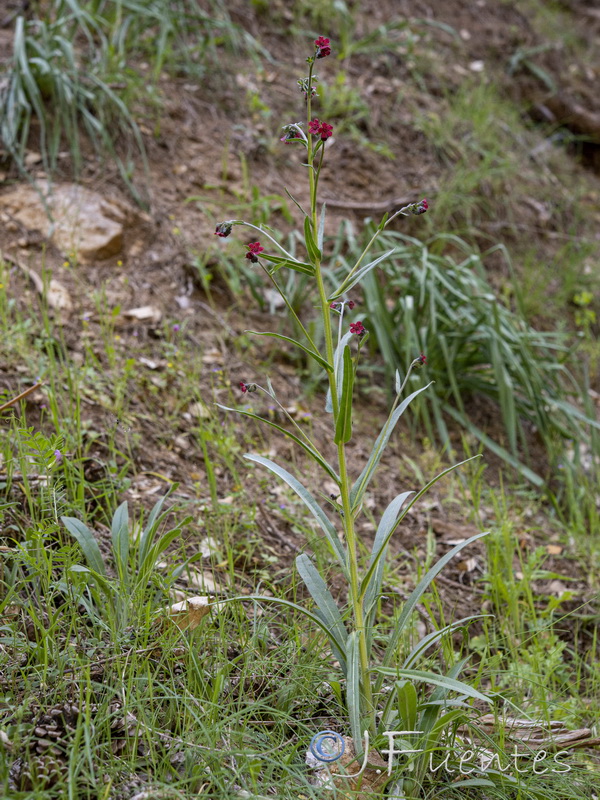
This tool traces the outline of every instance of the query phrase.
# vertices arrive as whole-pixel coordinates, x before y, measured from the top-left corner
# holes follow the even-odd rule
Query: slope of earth
[[[531,317],[546,326],[574,322],[564,308],[576,290],[589,286],[597,309],[600,179],[598,174],[598,19],[593,3],[563,3],[557,11],[544,11],[544,4],[460,0],[434,4],[415,17],[414,5],[403,0],[356,4],[348,15],[326,10],[302,18],[284,2],[229,3],[233,21],[263,45],[255,57],[225,54],[203,82],[165,70],[156,83],[160,104],[154,113],[147,110],[142,96],[133,105],[146,147],[147,169],[138,164],[133,181],[149,203],[136,208],[112,164],[89,158],[78,180],[119,209],[122,232],[116,251],[102,260],[48,241],[45,218],[26,224],[2,198],[15,190],[17,171],[6,161],[1,206],[0,246],[6,263],[2,288],[6,338],[2,346],[0,386],[7,398],[15,395],[40,375],[44,385],[26,399],[20,424],[56,430],[86,482],[88,516],[101,528],[106,507],[125,499],[149,505],[172,481],[179,484],[177,497],[194,505],[196,518],[186,533],[188,553],[196,553],[218,515],[228,512],[250,588],[256,573],[281,579],[308,535],[290,498],[239,458],[247,448],[307,468],[286,446],[253,424],[227,417],[214,406],[246,404],[238,392],[239,381],[264,382],[270,374],[281,404],[295,418],[317,431],[325,424],[319,380],[285,349],[250,338],[247,329],[288,331],[267,287],[252,275],[243,257],[248,237],[214,237],[215,223],[237,217],[289,232],[299,225],[299,213],[286,193],[287,187],[302,206],[308,199],[301,151],[280,141],[284,124],[297,121],[304,114],[296,80],[304,75],[307,50],[319,34],[331,36],[335,56],[319,64],[321,97],[316,111],[335,126],[321,181],[323,197],[328,203],[327,235],[347,223],[358,232],[365,217],[376,217],[427,196],[431,211],[401,223],[404,232],[425,239],[435,233],[455,233],[481,249],[500,242],[512,252],[517,275],[529,292]],[[432,545],[440,556],[451,542],[483,525],[494,509],[480,509],[476,525],[463,503],[439,493],[412,516],[400,545],[420,559]],[[429,478],[441,461],[432,449],[411,444],[407,437],[392,445],[370,506],[378,512],[400,488],[414,488],[416,469]],[[386,413],[386,389],[373,351],[374,366],[364,386],[351,454],[353,463],[361,464]],[[475,584],[479,567],[462,562],[449,570],[440,591],[449,609],[477,610],[481,599]],[[528,526],[536,529],[525,549],[554,542],[556,530],[537,500],[527,507]],[[511,300],[514,290],[504,264],[494,252],[484,258],[492,283]],[[38,181],[48,177],[39,166],[35,129],[31,130],[29,174]],[[578,568],[550,549],[549,573],[567,574]],[[573,603],[590,599],[585,576],[576,576],[570,585]],[[8,513],[11,524],[24,525],[28,512],[21,495]],[[72,178],[67,156],[61,160],[55,180],[68,183]],[[251,399],[278,420],[278,410]],[[369,539],[374,526],[365,522],[363,533]],[[552,578],[539,591],[550,594]],[[563,276],[565,258],[574,262]]]

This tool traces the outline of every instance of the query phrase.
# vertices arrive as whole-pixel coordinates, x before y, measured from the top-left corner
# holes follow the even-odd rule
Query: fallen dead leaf
[[[195,596],[174,604],[169,607],[167,616],[181,631],[191,631],[198,627],[203,617],[207,615],[210,611],[210,598],[206,596]]]
[[[190,404],[188,410],[191,415],[199,419],[208,419],[211,415],[209,408],[204,403],[200,401],[195,402]]]
[[[546,549],[547,553],[551,555],[559,555],[563,552],[563,547],[559,545],[553,544],[547,544]]]
[[[457,567],[459,571],[464,572],[470,572],[474,571],[477,567],[478,562],[476,558],[472,557],[458,562]]]
[[[131,319],[136,319],[141,321],[148,320],[155,322],[159,322],[162,316],[162,312],[156,307],[149,305],[146,306],[130,309],[123,312],[124,316]]]
[[[218,364],[223,364],[225,360],[224,356],[219,350],[215,349],[209,349],[203,354],[202,358],[202,362],[207,365]]]
[[[58,310],[72,311],[73,305],[69,292],[62,284],[54,279],[51,279],[47,292],[47,299],[48,303],[53,309]]]

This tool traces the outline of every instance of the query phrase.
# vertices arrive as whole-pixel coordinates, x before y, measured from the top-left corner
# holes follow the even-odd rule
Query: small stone
[[[80,260],[88,263],[109,258],[120,253],[123,247],[124,224],[128,215],[121,203],[107,201],[98,193],[73,183],[59,184],[50,188],[48,181],[38,181],[37,190],[30,186],[21,185],[0,197],[0,204],[14,220],[29,231],[38,230],[46,236],[50,235],[54,244],[65,253],[76,253]],[[43,201],[40,192],[53,217],[54,225],[50,224]]]

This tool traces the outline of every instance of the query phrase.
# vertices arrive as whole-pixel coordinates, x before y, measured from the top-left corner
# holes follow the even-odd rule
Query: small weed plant
[[[334,484],[335,490],[326,498],[328,514],[316,496],[283,466],[260,454],[247,454],[245,458],[271,471],[297,494],[321,528],[339,579],[343,580],[345,604],[336,601],[325,574],[305,552],[296,558],[296,568],[316,606],[314,610],[283,599],[253,595],[252,600],[278,603],[302,613],[325,634],[344,680],[338,683],[344,704],[357,763],[364,754],[363,768],[368,764],[370,746],[386,752],[387,732],[398,729],[406,733],[403,749],[420,751],[412,762],[410,778],[404,777],[406,764],[396,765],[390,776],[400,797],[419,797],[427,779],[426,761],[446,747],[458,725],[469,720],[469,701],[490,702],[473,684],[459,680],[465,661],[450,665],[445,675],[422,668],[424,657],[446,634],[469,625],[474,616],[457,621],[423,638],[409,651],[405,641],[413,611],[444,566],[463,549],[487,534],[481,532],[458,544],[424,574],[387,631],[378,618],[386,554],[392,537],[412,507],[432,485],[458,465],[446,469],[420,489],[399,492],[389,504],[380,518],[372,546],[358,538],[356,524],[390,438],[403,414],[428,385],[422,385],[405,396],[405,390],[427,359],[425,354],[416,353],[403,376],[396,372],[392,407],[364,465],[359,470],[348,452],[353,435],[354,386],[359,365],[369,334],[359,316],[351,316],[355,306],[351,292],[394,252],[394,247],[372,258],[368,255],[389,224],[400,216],[421,215],[429,209],[425,198],[384,217],[355,261],[339,279],[327,267],[324,249],[326,206],[318,200],[320,178],[326,155],[333,141],[333,126],[312,114],[316,95],[315,63],[331,53],[329,38],[318,37],[313,54],[307,58],[308,75],[297,82],[305,101],[306,121],[284,125],[283,144],[303,148],[311,204],[306,208],[289,192],[303,219],[304,253],[302,259],[288,251],[266,227],[234,218],[217,224],[215,234],[222,238],[229,236],[235,226],[243,226],[259,233],[261,239],[248,243],[245,258],[262,271],[282,299],[299,334],[297,340],[280,333],[253,331],[256,335],[274,337],[303,352],[328,380],[325,406],[332,447],[337,457],[333,462],[324,456],[324,445],[307,434],[279,402],[273,385],[242,382],[238,386],[246,399],[259,392],[278,405],[289,423],[287,427],[253,412],[252,408],[226,409],[266,423],[300,447],[314,463],[321,482]],[[319,344],[295,309],[284,287],[287,269],[306,277],[306,290],[317,307],[324,334]],[[319,761],[329,760],[321,737],[312,751]],[[489,777],[471,780],[471,785],[490,785]],[[424,700],[423,686],[436,687]],[[360,554],[371,550],[366,562]]]

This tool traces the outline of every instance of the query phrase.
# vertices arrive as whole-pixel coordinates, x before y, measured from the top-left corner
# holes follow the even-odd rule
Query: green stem
[[[370,679],[369,658],[367,647],[364,615],[362,601],[360,595],[360,583],[358,573],[358,561],[357,542],[353,516],[350,499],[350,483],[347,472],[345,446],[342,442],[338,446],[338,458],[340,481],[340,486],[346,542],[348,550],[348,569],[350,580],[350,601],[352,608],[355,629],[359,634],[359,653],[362,689],[364,694],[371,732],[375,735],[376,729],[375,710],[373,704],[372,690]],[[335,376],[331,376],[330,380],[335,382]]]
[[[373,704],[363,609],[360,597],[360,585],[358,571],[358,554],[357,541],[350,499],[350,482],[348,477],[345,447],[341,442],[338,446],[338,459],[340,482],[340,487],[346,543],[348,550],[347,563],[350,581],[350,601],[355,629],[359,634],[359,656],[362,688],[371,731],[375,733],[376,726],[375,711]],[[326,355],[327,361],[334,367],[334,351],[331,315],[319,259],[315,266],[315,271],[324,328]],[[313,164],[314,154],[312,135],[308,132],[308,157],[309,181],[311,205],[310,212],[313,234],[316,239],[318,229],[317,206],[317,189],[319,176],[323,162],[325,143],[321,143],[321,156],[316,172]],[[329,374],[329,379],[334,421],[339,413],[339,403],[335,372],[333,368]],[[311,62],[309,72],[307,107],[308,123],[310,123],[311,111],[312,73],[313,64]]]

